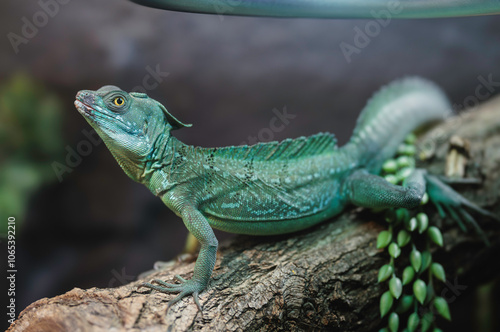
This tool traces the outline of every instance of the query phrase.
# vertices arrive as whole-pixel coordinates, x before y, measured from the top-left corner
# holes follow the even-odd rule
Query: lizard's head
[[[133,92],[127,93],[114,86],[105,86],[96,91],[82,90],[76,96],[75,105],[78,110],[101,137],[120,165],[128,175],[137,180],[142,172],[144,163],[154,150],[160,136],[169,136],[171,130],[192,126],[181,122],[169,113],[164,106],[155,100],[150,98],[146,94]]]

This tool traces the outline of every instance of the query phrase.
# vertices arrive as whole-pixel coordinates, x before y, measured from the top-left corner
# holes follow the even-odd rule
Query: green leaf
[[[421,323],[421,331],[423,332],[427,332],[431,326],[433,322],[434,318],[433,312],[432,311],[428,311],[422,318]]]
[[[431,268],[432,274],[439,280],[445,282],[446,278],[444,269],[442,265],[438,263],[432,263]]]
[[[431,306],[430,305],[431,300],[435,297],[435,293],[434,288],[432,283],[428,283],[427,286],[427,291],[426,298],[424,301],[424,302],[427,306]]]
[[[387,174],[389,175],[385,175],[384,178],[387,181],[392,184],[396,184],[400,181],[399,180],[396,176],[392,174]]]
[[[398,303],[396,310],[399,314],[404,313],[407,311],[412,307],[413,303],[414,296],[412,295],[406,295],[402,296]]]
[[[401,250],[398,245],[397,243],[391,243],[389,246],[388,250],[391,257],[396,258],[401,254]]]
[[[394,270],[392,266],[387,264],[381,267],[378,274],[378,282],[381,282],[386,280],[393,274]]]
[[[379,233],[377,240],[377,249],[381,249],[384,248],[391,242],[392,238],[392,233],[386,230],[383,231]]]
[[[431,226],[428,230],[427,232],[430,239],[438,245],[441,246],[443,246],[443,238],[441,232],[437,227],[433,226]]]
[[[386,222],[391,223],[395,222],[397,219],[396,213],[395,213],[394,209],[387,209],[384,215]]]
[[[402,277],[402,284],[405,285],[409,284],[413,279],[415,274],[415,271],[413,267],[412,266],[408,266],[404,269]]]
[[[397,242],[400,247],[403,247],[407,245],[411,239],[411,235],[405,230],[400,230],[397,236]]]
[[[394,159],[390,159],[386,161],[385,161],[382,167],[383,171],[387,173],[394,173],[396,172],[398,167],[398,163]]]
[[[383,293],[380,299],[380,311],[381,317],[384,317],[390,310],[392,306],[393,302],[393,298],[390,292],[389,291],[385,291],[387,292]]]
[[[451,321],[451,317],[449,309],[448,304],[444,298],[440,297],[436,297],[434,300],[434,305],[437,311],[441,316],[449,321]]]
[[[425,251],[421,254],[422,260],[422,265],[420,271],[421,272],[425,271],[430,265],[432,261],[432,257],[430,252],[429,251]]]
[[[399,154],[413,156],[411,155],[415,155],[416,151],[416,147],[413,145],[401,144],[398,148],[397,153]]]
[[[411,232],[413,232],[417,227],[417,221],[415,217],[414,217],[410,219],[405,223],[405,225],[407,230]]]
[[[407,329],[411,332],[415,331],[417,328],[420,321],[418,314],[419,313],[414,312],[409,316],[408,321]]]
[[[410,157],[406,156],[401,156],[397,158],[396,163],[397,163],[397,167],[401,168],[408,167],[413,167],[414,165],[414,159]]]
[[[429,199],[429,195],[426,193],[425,192],[421,201],[420,205],[424,205],[428,203]]]
[[[393,297],[397,299],[401,296],[402,292],[402,283],[400,279],[394,276],[393,276],[389,282],[389,289]]]
[[[387,328],[383,328],[378,331],[380,332],[389,332],[389,329]]]
[[[397,313],[393,312],[389,315],[388,325],[391,332],[397,332],[399,327],[399,316]]]
[[[414,170],[412,167],[404,167],[397,171],[396,176],[400,182],[401,181],[402,181],[410,176]]]
[[[414,142],[415,144],[417,138],[415,134],[413,133],[411,133],[407,135],[404,141],[406,143],[410,145],[414,145]]]
[[[444,331],[438,328],[434,328],[433,331],[434,332],[442,332]]]
[[[418,226],[418,230],[421,235],[427,228],[429,223],[429,220],[427,214],[423,213],[418,213],[416,217]]]
[[[427,294],[427,290],[426,285],[424,281],[420,279],[417,279],[413,284],[413,291],[415,296],[421,305],[422,304],[423,304],[425,300]]]
[[[401,222],[406,221],[408,218],[409,220],[409,214],[408,210],[403,208],[398,208],[400,209],[396,209],[395,213],[396,211],[397,220]]]
[[[405,149],[405,154],[408,155],[412,156],[416,154],[416,147],[413,145],[407,145]]]
[[[416,272],[417,272],[420,270],[422,263],[422,259],[421,254],[418,250],[414,249],[410,254],[410,260],[411,264]]]

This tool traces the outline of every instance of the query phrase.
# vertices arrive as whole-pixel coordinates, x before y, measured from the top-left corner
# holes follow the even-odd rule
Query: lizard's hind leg
[[[364,170],[358,170],[351,174],[346,180],[343,185],[342,192],[349,201],[357,206],[373,208],[413,208],[419,205],[426,191],[425,170],[415,169],[409,177],[405,181],[403,186],[395,185],[376,175],[371,174]]]
[[[371,174],[363,170],[356,171],[347,178],[343,186],[343,192],[346,198],[352,203],[358,206],[373,208],[414,208],[419,205],[426,189],[430,199],[437,208],[442,218],[449,216],[465,231],[467,223],[473,227],[486,243],[488,242],[484,233],[474,219],[467,210],[477,214],[483,216],[500,221],[500,218],[474,204],[455,191],[437,177],[429,174],[425,170],[419,169],[415,169],[409,177],[404,181],[403,186],[394,185],[379,176]]]

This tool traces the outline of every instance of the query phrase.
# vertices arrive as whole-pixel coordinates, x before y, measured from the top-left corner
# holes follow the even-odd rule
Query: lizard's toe
[[[438,177],[430,175],[426,175],[428,193],[431,200],[437,208],[441,217],[448,216],[456,222],[462,230],[466,230],[465,224],[470,225],[483,240],[486,244],[490,244],[485,234],[476,221],[467,210],[471,211],[478,215],[487,217],[499,221],[499,217],[495,216],[490,212],[476,205],[456,192],[450,187],[441,181]]]
[[[174,276],[181,282],[178,284],[173,284],[167,283],[159,279],[154,279],[149,283],[145,283],[141,284],[141,287],[145,287],[161,292],[169,294],[170,293],[179,293],[174,299],[169,302],[167,309],[168,310],[171,306],[185,297],[192,294],[195,302],[199,310],[202,311],[198,296],[200,292],[204,290],[206,286],[201,282],[195,279],[187,280],[178,275]],[[158,284],[160,285],[154,285],[153,282]]]

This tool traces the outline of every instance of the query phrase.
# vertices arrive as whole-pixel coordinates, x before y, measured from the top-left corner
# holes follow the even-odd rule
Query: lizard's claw
[[[500,218],[497,216],[471,202],[459,194],[450,187],[444,183],[437,177],[432,175],[426,174],[427,186],[427,191],[431,200],[437,208],[439,213],[442,218],[449,216],[458,223],[459,227],[464,231],[466,231],[465,223],[471,225],[475,230],[481,237],[489,246],[489,242],[481,228],[466,209],[468,209],[480,215],[485,216],[500,222]]]
[[[168,303],[167,310],[168,311],[172,305],[176,303],[183,298],[191,294],[192,294],[195,302],[200,312],[202,311],[201,305],[198,297],[199,293],[205,289],[206,285],[199,281],[194,279],[187,280],[176,274],[175,278],[181,282],[177,284],[173,284],[167,283],[159,279],[154,279],[149,283],[145,283],[141,284],[141,287],[145,287],[165,293],[179,293],[175,298]],[[152,283],[156,283],[160,285],[160,286],[152,284]]]

